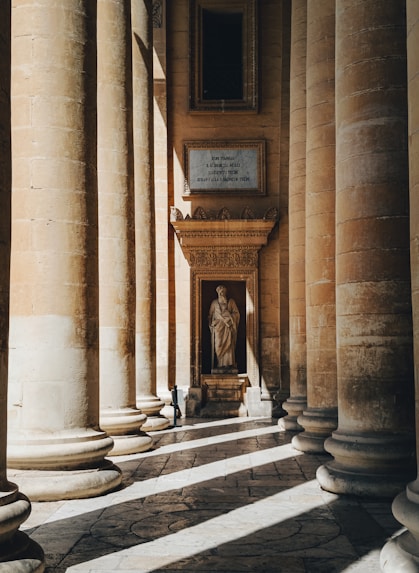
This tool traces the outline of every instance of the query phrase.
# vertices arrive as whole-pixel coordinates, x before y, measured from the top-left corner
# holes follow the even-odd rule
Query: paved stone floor
[[[303,454],[293,449],[290,443],[293,434],[281,431],[276,420],[236,418],[225,420],[181,419],[179,427],[153,433],[153,451],[114,459],[124,473],[124,486],[118,491],[93,499],[58,502],[33,503],[32,514],[21,528],[42,545],[46,555],[48,573],[174,572],[339,573],[379,573],[379,551],[388,537],[401,527],[392,516],[389,501],[363,500],[335,495],[322,491],[315,480],[315,470],[328,457]]]

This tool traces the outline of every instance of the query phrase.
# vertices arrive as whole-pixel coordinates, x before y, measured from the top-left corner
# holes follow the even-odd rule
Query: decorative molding
[[[152,7],[152,16],[153,28],[162,28],[163,20],[163,0],[153,0]]]
[[[227,268],[231,269],[238,268],[256,267],[258,262],[258,253],[256,249],[248,248],[238,248],[237,250],[227,249],[214,249],[214,247],[209,247],[206,249],[194,249],[190,251],[188,259],[191,266],[195,267],[222,268]]]
[[[246,206],[242,211],[241,215],[241,219],[255,219],[255,215],[252,209],[248,206]]]
[[[188,214],[184,217],[181,211],[174,206],[170,206],[170,221],[185,220],[215,220],[236,219],[234,216],[232,217],[230,210],[224,207],[220,209],[215,213],[205,209],[200,206],[197,206],[191,218]],[[277,207],[270,206],[263,214],[262,219],[266,221],[272,221],[276,222],[279,218],[279,213]],[[243,220],[256,219],[261,218],[256,216],[253,210],[249,206],[245,206],[242,210],[239,219]]]
[[[177,208],[173,206],[170,209],[170,221],[177,221],[184,220],[184,218],[182,212]]]
[[[276,220],[256,219],[231,219],[227,218],[211,219],[186,219],[177,208],[171,208],[171,224],[175,231],[185,257],[192,267],[233,268],[241,267],[246,268],[252,267],[257,268],[258,264],[258,251],[267,243],[269,234],[276,224]]]

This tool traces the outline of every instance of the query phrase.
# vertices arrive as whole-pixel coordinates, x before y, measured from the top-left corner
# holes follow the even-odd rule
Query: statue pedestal
[[[244,402],[245,392],[249,382],[246,374],[242,375],[227,373],[225,374],[206,374],[201,376],[201,385],[205,397],[203,401],[205,404],[200,413],[201,417],[234,417],[247,415],[247,408]]]

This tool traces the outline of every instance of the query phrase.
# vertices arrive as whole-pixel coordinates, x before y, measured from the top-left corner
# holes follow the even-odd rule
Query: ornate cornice
[[[258,268],[258,252],[268,241],[268,237],[276,223],[276,219],[272,218],[265,219],[233,219],[229,218],[211,219],[202,217],[198,219],[184,218],[178,209],[172,207],[171,214],[171,223],[174,229],[185,257],[188,261],[191,267],[232,269],[239,268]]]

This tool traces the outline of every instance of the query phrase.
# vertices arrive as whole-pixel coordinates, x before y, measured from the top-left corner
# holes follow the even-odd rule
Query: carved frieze
[[[224,249],[210,247],[208,248],[198,248],[190,250],[188,259],[191,266],[196,267],[221,268],[226,268],[230,269],[248,267],[253,267],[257,266],[258,260],[258,250],[250,248]]]

